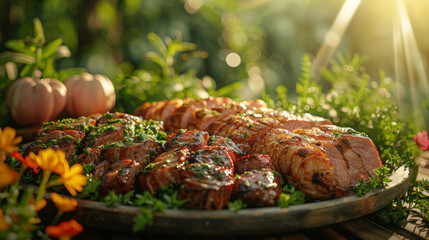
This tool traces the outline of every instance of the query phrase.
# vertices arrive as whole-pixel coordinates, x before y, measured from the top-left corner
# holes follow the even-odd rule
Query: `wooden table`
[[[110,231],[92,228],[86,228],[83,233],[76,237],[76,239],[106,240],[113,239],[125,240],[150,239],[173,239],[177,240],[186,239],[206,239],[210,240],[214,239],[237,240],[304,240],[308,239],[312,240],[327,239],[366,239],[370,240],[399,239],[429,239],[429,226],[418,222],[414,223],[406,221],[401,222],[394,225],[381,225],[373,221],[367,216],[356,219],[323,227],[308,229],[297,232],[289,233],[281,233],[252,236],[209,237],[191,236],[175,236],[174,233],[167,233],[173,235],[165,236],[152,236],[129,233]],[[420,165],[418,179],[429,179],[429,151],[417,160]]]

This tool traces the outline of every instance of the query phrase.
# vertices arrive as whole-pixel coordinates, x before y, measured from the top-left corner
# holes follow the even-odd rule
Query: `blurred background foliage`
[[[244,99],[260,97],[262,93],[275,94],[278,85],[286,85],[289,97],[295,97],[295,86],[301,71],[301,62],[304,54],[315,55],[322,44],[325,36],[345,1],[339,0],[159,0],[155,1],[129,0],[79,0],[73,1],[51,0],[1,0],[0,5],[0,53],[9,50],[5,43],[12,39],[22,39],[33,34],[33,20],[36,16],[43,23],[46,39],[50,41],[61,37],[70,51],[71,57],[58,59],[55,66],[57,70],[82,67],[91,73],[101,73],[107,75],[115,85],[118,96],[117,110],[130,112],[143,101],[153,101],[165,98],[193,96],[204,97],[208,94],[229,96]],[[395,63],[393,59],[392,14],[392,0],[362,1],[337,51],[352,56],[355,52],[371,58],[363,65],[369,75],[379,76],[378,70],[383,68],[388,78],[395,78]],[[427,26],[424,16],[429,9],[429,4],[423,0],[414,0],[406,3],[419,48],[425,62],[429,53],[429,43],[425,37]],[[159,48],[157,41],[167,45],[176,41],[180,47],[165,55]],[[407,89],[409,82],[398,82],[400,89]],[[397,96],[398,101],[407,102],[406,95]],[[155,41],[148,33],[154,33],[161,38]],[[0,91],[2,102],[4,98],[4,91]],[[169,64],[163,67],[159,60]],[[328,80],[323,85],[332,86]],[[168,87],[159,84],[169,82]],[[7,81],[2,80],[2,85],[7,85]],[[160,86],[156,90],[151,86]]]

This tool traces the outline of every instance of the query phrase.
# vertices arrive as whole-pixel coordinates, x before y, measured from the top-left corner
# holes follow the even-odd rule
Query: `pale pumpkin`
[[[27,125],[33,123],[42,123],[54,119],[64,109],[66,102],[67,89],[63,83],[55,79],[45,79],[35,80],[29,77],[25,77],[15,81],[10,87],[7,92],[6,99],[6,104],[13,119],[18,123],[22,125]]]
[[[65,82],[68,92],[66,109],[68,114],[73,117],[86,116],[97,113],[104,113],[111,110],[114,107],[116,98],[113,84],[106,76],[98,74],[94,75],[87,73],[83,73],[80,75],[75,75],[71,77]]]

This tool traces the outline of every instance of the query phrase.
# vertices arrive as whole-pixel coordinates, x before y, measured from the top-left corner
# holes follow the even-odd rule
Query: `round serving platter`
[[[353,195],[337,199],[308,203],[282,208],[274,207],[245,209],[233,212],[227,210],[213,211],[189,210],[171,210],[167,209],[162,213],[154,213],[153,224],[145,228],[144,233],[166,235],[170,234],[179,235],[207,235],[214,236],[249,235],[271,233],[289,232],[338,223],[366,215],[387,206],[393,199],[406,193],[410,183],[411,173],[408,168],[401,167],[389,177],[392,181],[383,189],[376,189],[363,196],[359,197]],[[133,218],[140,213],[139,207],[127,206],[106,207],[104,203],[93,201],[77,199],[79,204],[76,211],[65,214],[64,218],[72,218],[85,226],[110,230],[132,232]],[[41,214],[55,215],[55,207],[48,208]]]

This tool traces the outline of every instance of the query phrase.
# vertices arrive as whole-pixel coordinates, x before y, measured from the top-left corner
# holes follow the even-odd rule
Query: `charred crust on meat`
[[[322,184],[321,179],[320,181],[319,173],[315,173],[314,175],[313,173],[312,179],[312,183],[317,183]]]
[[[344,154],[344,150],[342,146],[337,144],[337,145],[334,146],[339,150],[339,152],[342,154]]]
[[[347,139],[343,138],[341,138],[341,142],[347,147],[351,147],[351,146]]]
[[[309,150],[307,149],[299,148],[301,149],[297,150],[297,154],[301,156],[302,157],[306,157],[309,152]]]

